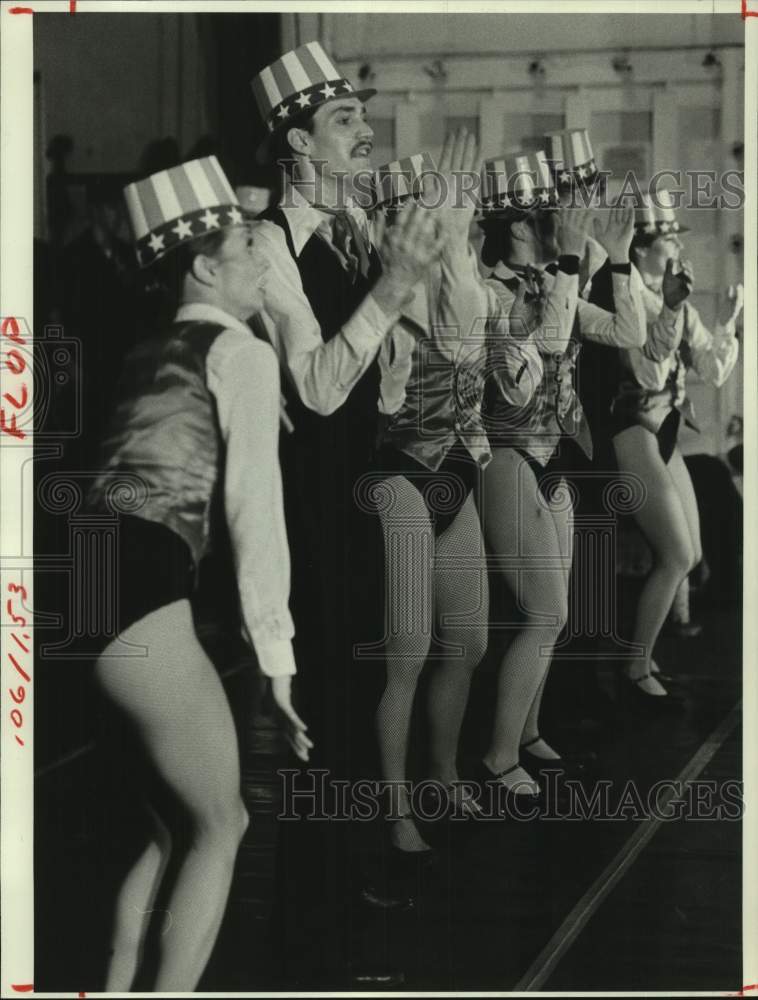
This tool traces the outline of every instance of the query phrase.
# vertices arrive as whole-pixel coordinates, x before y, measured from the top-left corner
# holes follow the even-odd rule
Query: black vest
[[[376,359],[353,387],[347,399],[333,414],[326,416],[315,413],[302,403],[294,386],[285,378],[284,389],[288,411],[295,426],[294,439],[309,449],[318,449],[320,443],[343,452],[331,456],[333,462],[344,459],[353,470],[367,467],[372,456],[377,430],[380,375]],[[320,326],[323,340],[327,342],[333,338],[366,297],[381,273],[381,266],[377,252],[371,248],[369,275],[365,278],[358,272],[354,282],[332,249],[315,232],[297,256],[288,226],[282,210],[276,206],[259,216],[280,226],[284,233],[288,248],[298,268],[306,297]]]
[[[598,461],[606,464],[611,457],[611,407],[622,382],[628,379],[628,373],[624,366],[620,350],[616,347],[585,340],[578,364],[576,387],[590,427]],[[613,274],[607,258],[604,263],[592,278],[589,302],[609,312],[616,312],[613,291]]]

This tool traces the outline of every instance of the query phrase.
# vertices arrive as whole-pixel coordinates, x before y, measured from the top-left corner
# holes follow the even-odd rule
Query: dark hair
[[[202,235],[184,243],[169,252],[145,270],[145,285],[147,293],[152,298],[157,324],[162,325],[171,321],[182,300],[185,277],[191,272],[195,257],[200,255],[215,256],[220,252],[228,232],[226,228]]]
[[[303,129],[312,134],[314,126],[314,117],[318,107],[303,109],[275,130],[270,137],[266,158],[268,163],[274,166],[280,164],[286,171],[294,162],[293,152],[288,139],[288,131],[293,128]]]
[[[640,249],[647,249],[653,244],[660,234],[656,233],[635,232],[630,247],[630,260],[636,265],[638,261],[638,256],[637,251]]]
[[[480,224],[484,232],[484,239],[481,251],[481,258],[484,265],[488,267],[495,267],[500,260],[506,262],[512,257],[513,243],[511,229],[512,225],[519,221],[525,221],[535,233],[538,239],[545,224],[553,215],[553,210],[537,209],[525,212],[509,207],[496,217],[482,220]]]

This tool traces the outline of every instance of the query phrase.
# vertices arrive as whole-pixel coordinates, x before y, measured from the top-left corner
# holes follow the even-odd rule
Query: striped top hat
[[[160,171],[143,180],[128,185],[123,191],[135,239],[137,257],[140,266],[146,267],[177,247],[197,237],[241,223],[246,215],[215,156],[209,156]]]
[[[511,210],[524,212],[539,208],[552,208],[558,205],[558,197],[551,172],[544,151],[521,151],[485,161],[482,171],[482,217],[487,218]]]
[[[340,72],[318,41],[310,41],[285,54],[258,73],[251,83],[258,110],[270,134],[258,150],[258,159],[262,161],[267,157],[270,136],[288,124],[297,114],[306,109],[314,109],[329,101],[350,96],[363,101],[376,94],[376,90],[371,88],[356,91],[353,86]]]
[[[425,151],[387,164],[378,168],[374,175],[375,206],[386,206],[397,205],[409,196],[419,197],[424,174],[436,171],[436,165],[431,155]]]
[[[566,129],[549,133],[545,136],[547,144],[547,157],[553,170],[558,188],[564,191],[569,189],[575,184],[590,185],[598,175],[598,169],[594,156],[587,129]]]
[[[690,231],[689,227],[681,225],[676,218],[675,209],[675,200],[668,190],[662,189],[653,194],[642,194],[642,203],[635,206],[635,234],[657,236]]]

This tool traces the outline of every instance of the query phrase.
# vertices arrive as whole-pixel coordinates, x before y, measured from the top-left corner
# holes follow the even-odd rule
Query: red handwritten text
[[[27,623],[25,616],[19,613],[14,601],[26,602],[27,598],[27,591],[21,584],[8,583],[8,592],[13,595],[6,600],[6,613],[18,628],[10,633],[11,639],[16,644],[16,649],[7,651],[8,662],[18,676],[14,678],[15,687],[8,687],[9,695],[16,706],[22,705],[26,699],[27,685],[31,683],[31,677],[23,665],[24,654],[29,654],[31,646],[31,634],[23,630]],[[20,734],[24,726],[24,717],[20,708],[14,707],[10,713],[11,722],[17,731],[13,736],[20,746],[25,746],[25,742]],[[19,677],[25,683],[18,683]]]
[[[6,415],[6,409],[0,406],[0,431],[17,438],[22,439],[26,437],[25,432],[18,427],[16,413],[10,412]],[[24,357],[14,346],[9,348],[5,354],[4,361],[5,367],[15,376],[22,376],[27,366]],[[25,341],[20,335],[18,321],[13,317],[6,317],[0,325],[0,334],[10,343],[16,345],[24,345]],[[2,398],[15,410],[21,410],[26,405],[28,398],[28,391],[26,382],[22,381],[16,395],[10,392],[5,392]],[[3,340],[3,346],[6,347],[6,340]]]

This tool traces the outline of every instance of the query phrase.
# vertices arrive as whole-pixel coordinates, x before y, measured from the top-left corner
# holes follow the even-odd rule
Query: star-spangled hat
[[[410,195],[416,196],[420,193],[421,179],[425,173],[436,171],[436,165],[431,155],[425,151],[412,156],[389,162],[376,170],[374,176],[375,202],[377,206],[397,204]]]
[[[141,267],[146,267],[180,245],[197,237],[241,223],[250,216],[240,205],[236,195],[214,155],[184,163],[156,173],[123,189],[134,236],[138,261]]]
[[[485,161],[482,171],[482,219],[497,216],[507,210],[529,211],[538,208],[552,208],[557,206],[558,198],[551,171],[544,151],[521,151]]]
[[[690,231],[689,227],[681,225],[676,218],[675,209],[675,201],[669,190],[661,189],[654,194],[642,193],[642,203],[635,206],[635,234],[640,235],[652,235],[657,236]]]
[[[270,136],[287,124],[292,118],[305,109],[314,109],[331,100],[348,97],[354,97],[363,101],[376,94],[376,90],[372,88],[357,90],[341,73],[318,41],[310,41],[286,53],[258,73],[251,83],[257,107],[270,135],[258,149],[258,160],[264,160],[268,151]]]
[[[547,133],[545,137],[547,158],[554,173],[556,184],[560,191],[568,191],[574,184],[591,185],[598,174],[598,167],[593,152],[587,129],[566,129]]]

